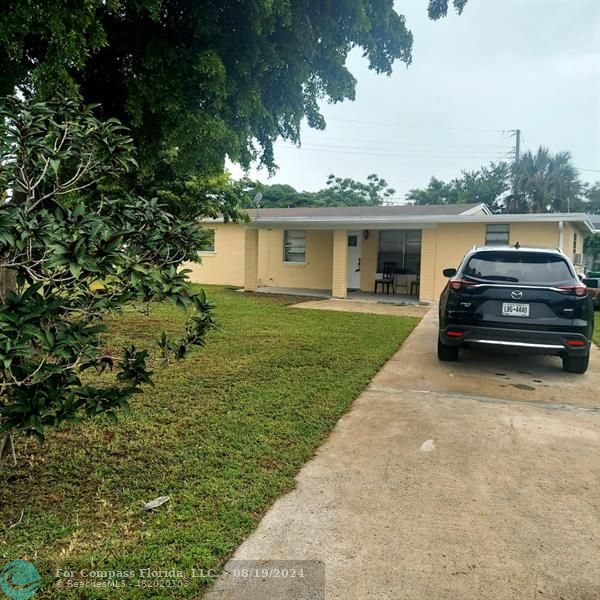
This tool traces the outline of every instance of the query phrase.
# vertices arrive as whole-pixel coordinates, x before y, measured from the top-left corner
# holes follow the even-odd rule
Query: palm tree
[[[560,152],[553,155],[546,147],[540,147],[535,154],[531,152],[524,153],[518,163],[513,166],[513,175],[515,192],[506,198],[505,205],[506,212],[515,213],[530,213],[569,212],[580,207],[582,203],[580,196],[582,188],[576,168],[572,165],[570,152]]]

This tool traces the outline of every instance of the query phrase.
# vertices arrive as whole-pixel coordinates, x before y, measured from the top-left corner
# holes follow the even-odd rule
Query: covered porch
[[[257,226],[246,230],[245,251],[245,290],[252,291],[327,298],[336,298],[399,304],[418,304],[420,299],[421,269],[423,247],[423,233],[421,228],[403,227],[372,229],[294,229]]]

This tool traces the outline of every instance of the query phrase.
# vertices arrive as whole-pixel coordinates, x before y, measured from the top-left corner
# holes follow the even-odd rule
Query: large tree
[[[517,164],[513,166],[513,173],[514,191],[504,202],[504,211],[514,213],[529,213],[566,212],[583,209],[583,204],[581,198],[582,186],[569,152],[559,152],[554,154],[544,147],[539,147],[535,153],[529,152],[524,153]]]
[[[319,110],[319,100],[338,102],[354,98],[356,82],[345,63],[351,49],[360,48],[374,72],[390,74],[395,60],[411,63],[412,36],[403,17],[395,12],[392,0],[279,0],[242,0],[236,3],[211,0],[90,0],[76,4],[41,0],[4,0],[0,23],[0,93],[12,93],[15,88],[47,98],[66,89],[81,93],[86,102],[100,103],[105,115],[115,116],[131,127],[144,175],[161,180],[190,175],[221,173],[226,155],[246,166],[255,157],[270,168],[274,166],[273,141],[279,137],[297,142],[303,118],[312,127],[322,129],[326,124]],[[429,0],[429,17],[436,20],[446,14],[450,0]],[[461,12],[467,0],[453,0],[454,7]]]
[[[425,189],[413,189],[408,192],[407,199],[416,204],[445,204],[468,203],[485,203],[492,212],[498,212],[502,207],[502,200],[508,191],[511,169],[507,162],[491,163],[475,171],[463,171],[460,177],[454,178],[447,183],[433,176]]]

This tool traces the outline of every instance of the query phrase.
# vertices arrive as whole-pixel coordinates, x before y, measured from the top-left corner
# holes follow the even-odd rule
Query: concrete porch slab
[[[423,317],[430,308],[416,305],[406,306],[401,306],[376,302],[360,301],[349,299],[326,299],[303,302],[296,304],[290,306],[293,308],[339,311],[348,312],[377,314],[402,316]]]

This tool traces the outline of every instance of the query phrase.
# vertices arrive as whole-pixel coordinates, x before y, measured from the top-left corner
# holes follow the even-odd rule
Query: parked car
[[[440,322],[438,342],[438,358],[442,361],[456,361],[461,347],[493,348],[508,352],[523,352],[561,356],[565,372],[584,373],[588,367],[594,323],[592,300],[587,288],[577,276],[571,262],[560,250],[537,248],[495,246],[476,248],[467,253],[458,269],[449,268],[442,271],[449,280],[440,298]]]

